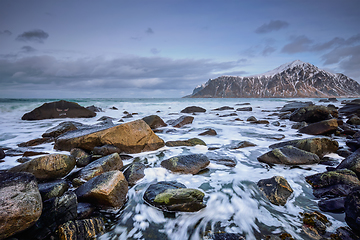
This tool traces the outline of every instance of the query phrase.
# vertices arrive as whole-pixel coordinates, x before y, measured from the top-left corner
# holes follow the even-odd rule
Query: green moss
[[[169,205],[181,203],[192,202],[202,200],[204,196],[204,193],[199,190],[193,189],[184,188],[181,188],[177,189],[168,189],[165,191],[159,194],[155,197],[154,202],[160,204]]]
[[[203,145],[206,146],[206,143],[202,140],[198,138],[192,138],[186,141],[187,142],[191,144],[191,146],[199,145]]]

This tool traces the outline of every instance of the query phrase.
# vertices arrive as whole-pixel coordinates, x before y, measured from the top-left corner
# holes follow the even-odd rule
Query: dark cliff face
[[[200,87],[195,88],[193,94],[188,97],[197,98],[267,98],[272,97],[276,98],[299,97],[306,97],[315,98],[320,97],[324,98],[335,97],[356,97],[360,96],[360,84],[342,74],[333,74],[319,69],[313,65],[299,61],[295,61],[291,63],[283,65],[272,71],[259,76],[247,77],[243,77],[223,76],[209,81]]]

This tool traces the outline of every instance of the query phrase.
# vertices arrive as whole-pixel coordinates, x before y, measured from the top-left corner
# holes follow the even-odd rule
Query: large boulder
[[[125,202],[128,190],[128,184],[122,172],[117,170],[106,172],[93,178],[79,187],[75,192],[79,199],[79,200],[91,203],[95,205],[103,205],[117,208],[121,208]]]
[[[296,110],[291,114],[290,119],[291,121],[300,122],[304,121],[308,123],[312,123],[330,119],[334,117],[334,118],[338,118],[338,113],[336,109],[329,108],[325,106],[319,106],[313,105],[315,106],[311,106],[300,108]]]
[[[69,102],[64,100],[62,100],[55,102],[45,103],[41,106],[23,115],[22,120],[40,120],[44,119],[63,118],[86,118],[95,117],[96,113],[79,105],[79,104],[73,102]]]
[[[348,102],[341,108],[339,110],[340,113],[346,115],[346,116],[350,116],[356,114],[354,115],[360,116],[360,99],[356,99],[349,102]]]
[[[342,161],[337,167],[336,169],[347,169],[351,170],[356,173],[359,178],[360,178],[360,148],[353,153]]]
[[[192,139],[185,140],[169,141],[164,144],[169,147],[184,146],[191,146],[202,145],[206,146],[206,143],[202,140],[198,138],[190,138]]]
[[[100,218],[94,218],[92,219],[87,219],[71,221],[67,222],[63,224],[58,227],[58,234],[59,240],[69,240],[94,239],[104,233],[105,229],[105,225],[103,220]]]
[[[4,239],[33,225],[39,218],[42,212],[42,208],[43,208],[41,196],[39,191],[36,179],[32,174],[26,173],[20,173],[0,172],[0,239]]]
[[[264,162],[270,164],[275,164],[296,165],[313,164],[318,163],[320,162],[320,158],[315,154],[307,151],[302,150],[298,148],[297,148],[290,145],[279,148],[276,148],[258,157],[259,162]]]
[[[268,146],[273,149],[278,148],[290,145],[309,152],[313,153],[317,155],[321,158],[325,155],[330,153],[334,153],[338,150],[339,146],[338,142],[329,138],[323,137],[325,138],[308,138],[283,142],[278,143]]]
[[[345,219],[347,223],[352,229],[356,233],[360,234],[360,187],[357,187],[352,190],[350,194],[346,197],[345,204]]]
[[[73,131],[69,134],[65,134],[56,139],[54,148],[60,150],[68,151],[76,147],[92,151],[94,147],[101,146],[108,144],[114,145],[114,146],[119,148],[122,152],[131,153],[136,153],[155,150],[165,145],[163,140],[159,138],[143,120],[136,120],[134,121],[122,124],[103,130],[93,132],[92,130],[85,130]]]
[[[161,166],[173,172],[176,172],[186,174],[196,174],[200,171],[208,166],[210,162],[206,155],[202,154],[191,154],[187,155],[181,155],[169,158],[169,159],[164,160],[161,162]]]
[[[286,204],[287,200],[293,192],[293,190],[285,178],[281,176],[275,176],[269,179],[264,179],[260,180],[257,184],[260,189],[269,200],[272,203],[276,205],[282,205],[282,206]]]
[[[152,205],[165,211],[195,212],[207,206],[203,202],[203,198],[205,194],[201,191],[196,189],[189,189],[184,185],[180,183],[172,181],[173,182],[165,182],[164,181],[150,185],[145,192],[143,197],[146,202]]]
[[[141,120],[143,120],[149,125],[151,129],[156,129],[160,127],[166,127],[167,125],[159,116],[155,115],[152,115],[145,117]]]
[[[314,105],[312,102],[304,102],[294,101],[296,102],[292,102],[284,105],[280,111],[281,112],[286,112],[290,111],[292,112],[300,108],[306,107]]]
[[[76,161],[73,157],[63,154],[51,154],[36,158],[11,168],[7,171],[14,172],[29,172],[33,174],[37,179],[42,180],[49,180],[54,179],[61,178],[67,175],[75,166]]]
[[[181,113],[201,113],[206,112],[206,109],[205,109],[201,107],[195,106],[191,106],[189,107],[184,108],[186,109],[181,110]]]
[[[340,184],[351,186],[353,187],[360,186],[360,182],[356,175],[353,171],[345,169],[341,169],[341,170],[330,171],[322,173],[320,173],[308,176],[305,177],[306,181],[314,188],[322,188]]]
[[[300,129],[299,130],[300,133],[303,133],[313,135],[320,135],[334,132],[338,127],[338,123],[337,119],[331,119],[329,120],[325,120],[318,122],[310,124],[307,126]]]
[[[83,168],[78,172],[76,177],[73,180],[73,185],[78,186],[103,173],[106,172],[115,170],[119,170],[123,167],[123,163],[118,153],[113,153],[113,154],[100,158],[92,162]]]

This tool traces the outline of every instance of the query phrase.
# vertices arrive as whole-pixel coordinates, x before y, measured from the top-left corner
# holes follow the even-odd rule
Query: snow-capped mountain
[[[335,74],[322,70],[311,64],[297,60],[292,62],[284,64],[273,70],[262,74],[246,77],[226,76],[222,76],[215,79],[211,79],[204,84],[195,88],[192,94],[186,97],[199,98],[265,98],[272,97],[277,98],[300,97],[320,98],[339,97],[360,97],[360,84],[344,75],[339,73]]]

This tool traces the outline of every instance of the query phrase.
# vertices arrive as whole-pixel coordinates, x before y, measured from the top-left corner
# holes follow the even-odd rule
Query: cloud
[[[156,55],[160,53],[161,51],[156,48],[153,48],[149,51],[153,54]]]
[[[268,45],[267,47],[266,45],[262,52],[263,57],[264,56],[268,56],[277,50],[273,47]]]
[[[305,52],[310,50],[310,47],[313,42],[312,40],[311,40],[307,37],[303,35],[301,36],[295,36],[291,37],[291,42],[284,46],[281,51],[285,53],[294,54],[294,53]]]
[[[5,31],[0,31],[0,35],[5,35],[9,36],[12,35],[11,31],[7,30],[3,30]]]
[[[149,27],[145,32],[148,34],[154,34],[154,33],[153,29]]]
[[[16,40],[21,41],[28,42],[26,41],[34,42],[43,43],[43,41],[49,37],[49,34],[44,31],[39,29],[35,29],[35,30],[25,32],[17,36]]]
[[[21,48],[22,52],[24,52],[29,53],[37,51],[36,50],[36,49],[30,46],[24,46]]]
[[[289,23],[285,21],[279,20],[273,20],[268,23],[266,23],[259,27],[255,30],[255,33],[262,34],[280,30],[280,29],[288,27]]]
[[[360,42],[360,34],[357,34],[347,39],[336,37],[329,41],[324,43],[316,44],[310,49],[313,51],[321,51],[330,49],[336,47],[347,46],[352,45],[356,43]]]

